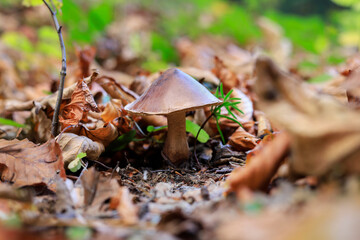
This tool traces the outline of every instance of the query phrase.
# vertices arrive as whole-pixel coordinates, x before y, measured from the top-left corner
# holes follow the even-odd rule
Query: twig
[[[63,92],[66,73],[66,52],[64,42],[61,31],[62,27],[63,26],[60,26],[56,16],[56,10],[54,11],[47,2],[46,0],[43,0],[44,4],[46,5],[50,12],[52,16],[55,27],[58,34],[61,49],[62,57],[62,67],[60,73],[60,80],[57,99],[56,104],[52,121],[51,132],[54,137],[57,135],[58,131],[59,119],[59,115],[60,107],[62,99]]]

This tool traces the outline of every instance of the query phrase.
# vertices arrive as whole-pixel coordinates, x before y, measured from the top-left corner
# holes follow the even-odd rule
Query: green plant
[[[237,123],[240,126],[242,126],[240,122],[236,119],[236,117],[232,112],[230,108],[233,108],[243,114],[243,113],[237,106],[240,102],[241,98],[232,98],[230,97],[233,90],[231,90],[225,95],[223,91],[223,86],[221,82],[220,84],[217,88],[214,95],[218,98],[222,98],[223,99],[223,103],[217,106],[213,107],[211,107],[211,113],[209,117],[204,121],[197,133],[195,138],[198,139],[199,135],[201,131],[204,127],[207,122],[213,117],[215,118],[218,131],[221,137],[223,143],[225,144],[225,139],[220,126],[219,122],[220,118],[225,118]],[[196,151],[196,142],[195,140],[194,149],[194,156],[198,165],[199,166],[201,165],[200,164],[197,158]],[[228,112],[230,116],[228,116],[221,114],[221,110],[224,106]]]
[[[82,158],[86,157],[87,155],[88,154],[82,152],[78,154],[74,160],[69,163],[68,168],[71,172],[76,172],[83,166],[85,169],[85,166],[83,162],[82,163]]]
[[[12,126],[20,128],[24,128],[26,126],[22,124],[21,124],[9,119],[1,118],[0,116],[0,125],[5,125]]]
[[[230,120],[239,124],[239,126],[242,126],[240,122],[236,119],[236,116],[231,112],[230,107],[238,111],[243,114],[243,113],[237,106],[237,104],[239,104],[241,100],[241,98],[232,98],[230,97],[233,90],[231,90],[225,95],[224,95],[222,82],[216,90],[215,94],[214,94],[217,98],[221,98],[223,99],[223,103],[221,105],[217,106],[211,108],[211,114],[209,118],[214,117],[216,121],[217,127],[217,128],[224,144],[225,140],[222,132],[220,127],[219,120],[221,118],[225,118]],[[230,116],[225,115],[221,114],[221,110],[224,106],[228,112]]]

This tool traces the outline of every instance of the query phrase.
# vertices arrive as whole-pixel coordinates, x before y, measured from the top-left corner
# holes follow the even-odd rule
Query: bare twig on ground
[[[62,26],[59,25],[56,15],[56,10],[53,10],[50,6],[46,1],[47,0],[43,0],[44,4],[46,5],[50,12],[52,16],[55,27],[58,34],[61,49],[62,57],[62,67],[60,73],[60,82],[59,86],[57,99],[53,117],[52,121],[51,132],[53,136],[56,136],[58,132],[59,116],[60,107],[63,93],[65,79],[66,73],[66,54],[64,42],[61,31],[62,27]]]

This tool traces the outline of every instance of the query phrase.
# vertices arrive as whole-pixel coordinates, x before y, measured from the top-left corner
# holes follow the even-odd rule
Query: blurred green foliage
[[[265,16],[280,25],[284,31],[284,35],[294,44],[295,49],[319,55],[325,55],[326,62],[330,64],[337,64],[343,61],[343,57],[335,56],[332,50],[334,46],[360,47],[360,0],[319,0],[315,2],[311,0],[299,0],[295,1],[281,0],[141,0],[126,1],[122,0],[53,0],[56,6],[61,8],[58,15],[60,23],[64,25],[65,38],[70,49],[73,44],[93,44],[102,36],[106,35],[106,29],[113,21],[126,17],[124,13],[127,6],[135,5],[154,14],[156,18],[149,40],[150,52],[146,52],[145,60],[141,66],[148,70],[153,71],[165,68],[170,64],[178,64],[179,58],[174,44],[179,37],[186,36],[193,40],[205,35],[214,35],[225,36],[233,39],[243,46],[256,41],[262,40],[262,34],[256,22],[259,16]],[[8,45],[29,53],[38,52],[59,57],[56,32],[52,33],[50,26],[38,29],[39,42],[35,45],[20,33],[10,32],[2,35],[1,39]],[[41,4],[42,0],[1,0],[0,7],[7,7],[20,2],[28,6],[35,6]],[[142,53],[144,49],[138,35],[130,36],[130,48],[136,52]]]

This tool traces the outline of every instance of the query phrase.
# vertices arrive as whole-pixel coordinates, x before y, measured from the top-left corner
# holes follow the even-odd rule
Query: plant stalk
[[[60,79],[58,92],[57,99],[54,111],[53,120],[52,118],[51,132],[54,137],[57,136],[58,132],[59,118],[60,107],[64,88],[64,84],[66,75],[66,53],[65,46],[63,38],[61,31],[62,30],[62,26],[60,26],[56,16],[56,10],[54,11],[47,2],[46,0],[43,0],[44,4],[46,5],[50,12],[52,16],[55,27],[56,30],[58,35],[61,49],[62,59],[62,65],[60,73]]]

